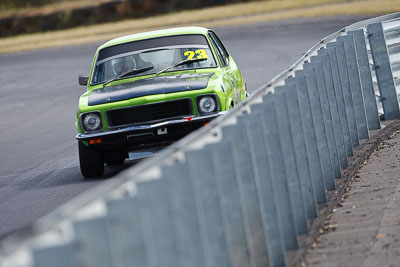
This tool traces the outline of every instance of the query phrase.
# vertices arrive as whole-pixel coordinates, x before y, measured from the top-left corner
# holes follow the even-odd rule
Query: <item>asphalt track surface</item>
[[[80,174],[74,124],[78,98],[85,91],[84,87],[80,87],[77,82],[78,75],[88,73],[95,50],[99,43],[85,45],[4,55],[0,55],[0,215],[0,240],[13,232],[27,227],[35,220],[45,215],[77,195],[111,177],[123,169],[134,164],[133,162],[124,165],[106,169],[106,176],[96,179],[84,180]],[[238,64],[248,85],[250,92],[269,80],[293,63],[307,50],[325,36],[347,25],[366,18],[358,16],[303,19],[220,28],[216,31]]]

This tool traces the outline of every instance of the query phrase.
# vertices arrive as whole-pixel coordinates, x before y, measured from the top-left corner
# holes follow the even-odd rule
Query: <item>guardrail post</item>
[[[276,87],[273,95],[270,94],[266,96],[272,99],[275,109],[282,150],[282,154],[284,159],[283,163],[285,167],[286,178],[288,182],[289,190],[292,206],[296,232],[298,235],[307,233],[308,229],[307,218],[303,194],[305,195],[313,190],[310,182],[309,188],[305,188],[301,182],[306,183],[308,180],[300,180],[295,158],[294,146],[289,118],[287,112],[284,94],[284,92],[279,92],[287,89],[284,87]],[[304,167],[308,167],[306,164]]]
[[[143,237],[146,243],[146,247],[148,263],[149,267],[172,267],[180,265],[177,255],[178,255],[176,243],[168,199],[168,192],[166,189],[168,185],[166,179],[158,179],[141,182],[137,184],[138,207],[143,231]]]
[[[196,202],[199,222],[203,243],[203,247],[205,259],[205,266],[212,267],[227,267],[231,266],[228,254],[222,218],[222,213],[218,196],[215,173],[211,156],[212,152],[210,148],[205,147],[200,150],[185,152],[185,159],[189,165],[190,173],[190,177],[193,187],[193,195]]]
[[[339,161],[338,154],[334,132],[334,128],[332,122],[331,109],[328,97],[327,88],[324,72],[323,65],[317,56],[311,57],[312,63],[304,65],[305,69],[310,68],[314,69],[316,76],[317,85],[319,93],[324,124],[325,124],[325,132],[331,160],[334,176],[338,178],[341,177],[341,171]]]
[[[168,197],[172,223],[174,229],[178,259],[181,266],[203,267],[206,265],[201,234],[200,235],[199,219],[197,213],[197,209],[194,196],[193,186],[190,177],[189,167],[187,163],[175,163],[174,165],[162,167],[162,179],[166,180],[168,186],[163,190],[168,190]]]
[[[308,157],[308,161],[310,168],[310,172],[312,179],[317,187],[318,191],[322,190],[324,193],[321,200],[326,203],[325,187],[321,167],[321,163],[316,140],[308,95],[306,81],[304,77],[298,77],[294,78],[290,78],[285,80],[289,92],[286,94],[287,106],[291,117],[296,113],[300,114],[302,126],[304,134],[306,149]]]
[[[222,134],[224,138],[231,141],[232,145],[233,156],[236,174],[238,181],[240,199],[243,207],[244,220],[247,233],[250,257],[254,265],[254,267],[263,266],[269,262],[266,245],[263,223],[261,214],[261,210],[258,199],[258,195],[249,146],[243,121],[238,121],[236,125],[226,126],[222,128]]]
[[[112,266],[113,264],[112,254],[110,248],[110,241],[108,235],[107,222],[105,218],[97,218],[94,219],[79,221],[73,223],[75,234],[76,241],[79,248],[78,255],[78,265],[93,267]]]
[[[228,250],[230,257],[230,261],[233,267],[250,267],[250,256],[248,250],[247,240],[244,222],[244,217],[240,200],[235,168],[235,164],[233,160],[231,143],[227,141],[221,141],[221,142],[210,145],[211,153],[213,164],[214,175],[218,192],[222,219],[224,227]]]
[[[392,72],[388,53],[384,34],[382,24],[381,22],[371,24],[367,25],[368,36],[370,45],[376,73],[378,84],[379,90],[381,94],[384,112],[384,116],[386,120],[399,119],[400,115],[399,105],[397,97],[395,85]]]
[[[348,32],[347,33],[353,35],[359,69],[362,92],[365,104],[365,110],[367,119],[368,129],[370,130],[381,129],[379,116],[373,84],[371,72],[366,44],[364,33],[362,29],[358,30]]]
[[[355,48],[353,35],[347,35],[345,36],[339,36],[337,41],[343,42],[344,47],[349,80],[352,97],[354,108],[355,117],[357,125],[357,130],[359,139],[369,139],[369,133],[368,128],[365,108],[364,99],[361,87],[360,75],[359,70]]]
[[[335,48],[339,70],[339,74],[344,101],[346,114],[346,117],[348,121],[349,130],[350,130],[351,143],[353,147],[359,145],[359,140],[357,127],[354,108],[352,96],[351,92],[347,66],[345,53],[344,46],[343,42],[336,42],[327,44],[327,48],[331,46]],[[352,156],[352,149],[351,154]]]
[[[282,163],[284,160],[280,140],[275,110],[272,104],[265,102],[265,103],[253,105],[251,107],[251,112],[262,112],[262,117],[261,126],[264,132],[267,149],[267,155],[270,160],[269,165],[271,172],[272,184],[276,199],[278,218],[281,228],[281,235],[284,242],[285,250],[293,250],[298,248],[298,243],[292,211],[288,182],[286,178],[284,165]]]
[[[286,263],[285,249],[281,232],[282,232],[278,219],[278,213],[277,209],[280,205],[276,203],[276,198],[275,194],[279,194],[279,192],[275,192],[272,185],[271,170],[269,166],[270,160],[267,153],[267,149],[269,149],[266,144],[265,137],[262,126],[262,121],[263,119],[261,113],[253,112],[249,115],[242,115],[245,119],[249,145],[252,157],[256,178],[256,182],[258,186],[263,219],[268,251],[269,251],[271,266],[284,266]]]
[[[128,197],[122,199],[112,200],[107,202],[107,214],[106,218],[109,231],[109,237],[111,245],[111,250],[114,257],[114,266],[129,267],[127,266],[137,265],[145,267],[148,266],[145,243],[143,236],[142,226],[140,220],[140,215],[138,209],[137,197]]]
[[[286,162],[289,158],[293,158],[294,165],[297,169],[296,178],[301,189],[298,193],[302,193],[302,197],[307,217],[308,218],[313,218],[317,216],[316,202],[320,199],[322,203],[326,200],[325,189],[321,180],[312,180],[312,176],[310,173],[310,167],[305,142],[304,133],[300,111],[294,112],[292,108],[287,107],[291,105],[298,107],[297,97],[297,93],[288,92],[288,88],[284,86],[275,87],[275,94],[271,95],[267,95],[263,98],[265,103],[273,103],[276,113],[280,136],[284,135],[287,137],[281,139],[282,147],[290,146],[289,151],[294,155],[286,155],[289,153],[285,153],[285,149],[283,149],[283,156]],[[292,202],[298,202],[302,199],[300,197],[292,198]],[[295,208],[301,209],[301,203],[291,205]],[[290,192],[291,196],[296,196],[292,193],[297,189],[295,187]],[[307,225],[305,220],[304,225],[304,230],[308,230]],[[289,102],[288,98],[294,101],[294,103]],[[294,187],[297,183],[292,183]],[[318,200],[316,197],[318,194]]]
[[[334,93],[335,91],[337,101],[340,121],[343,133],[345,147],[347,156],[351,156],[353,155],[352,144],[349,126],[347,115],[345,102],[344,101],[343,92],[339,70],[337,55],[336,48],[332,46],[334,43],[328,43],[328,45],[331,44],[326,50],[330,59],[334,88]],[[346,167],[347,165],[347,157],[346,158]]]
[[[304,66],[305,69],[300,71],[295,72],[296,77],[305,77],[306,81],[306,90],[305,94],[309,100],[310,105],[309,108],[311,112],[318,152],[319,153],[320,163],[324,185],[327,190],[332,190],[336,188],[335,180],[335,176],[333,171],[332,162],[330,158],[330,153],[327,141],[327,134],[326,134],[321,105],[320,98],[317,85],[316,76],[315,72],[313,68],[308,68],[305,65],[311,64],[307,62]]]
[[[62,245],[54,246],[43,248],[33,250],[33,258],[35,267],[55,267],[53,266],[62,267],[77,267],[76,253],[77,249],[76,249],[74,244],[68,244]]]
[[[341,126],[339,113],[338,108],[338,102],[336,98],[333,80],[331,65],[329,56],[326,49],[318,50],[318,56],[321,60],[323,67],[325,78],[328,98],[331,112],[332,122],[335,138],[338,155],[339,162],[341,167],[347,167],[347,155],[345,146],[344,141],[343,131]]]

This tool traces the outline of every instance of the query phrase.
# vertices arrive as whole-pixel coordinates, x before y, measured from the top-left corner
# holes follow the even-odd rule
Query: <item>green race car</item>
[[[76,125],[78,133],[76,137],[78,141],[80,166],[83,177],[96,177],[104,174],[104,165],[121,164],[128,158],[134,159],[139,153],[152,151],[166,146],[208,123],[211,120],[225,113],[237,103],[246,98],[247,94],[245,83],[240,71],[232,57],[214,32],[203,27],[183,27],[136,34],[113,39],[100,46],[95,53],[89,77],[79,76],[79,84],[87,87],[87,91],[80,97]]]

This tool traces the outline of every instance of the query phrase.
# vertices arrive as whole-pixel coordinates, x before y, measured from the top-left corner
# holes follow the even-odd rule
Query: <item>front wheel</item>
[[[116,154],[118,155],[114,155],[106,156],[104,159],[105,163],[110,166],[113,165],[119,165],[124,163],[126,158],[124,154]]]
[[[85,146],[82,142],[78,142],[79,154],[80,168],[82,175],[86,178],[101,177],[104,173],[104,160],[99,150],[95,150],[89,147]]]

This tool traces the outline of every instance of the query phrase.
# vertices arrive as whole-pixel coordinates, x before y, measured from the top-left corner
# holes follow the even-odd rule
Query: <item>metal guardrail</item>
[[[298,249],[298,235],[308,233],[308,220],[318,216],[317,203],[326,202],[326,190],[335,190],[335,178],[341,177],[341,168],[347,166],[347,158],[353,154],[353,147],[360,145],[358,140],[369,138],[369,130],[380,128],[379,114],[386,119],[400,119],[398,99],[399,95],[400,49],[400,12],[354,24],[325,38],[311,49],[291,67],[257,90],[231,112],[183,139],[162,152],[159,156],[144,161],[83,194],[37,222],[27,231],[16,234],[1,243],[0,263],[3,267],[38,266],[144,266],[236,267],[281,266],[286,265],[286,251]]]

